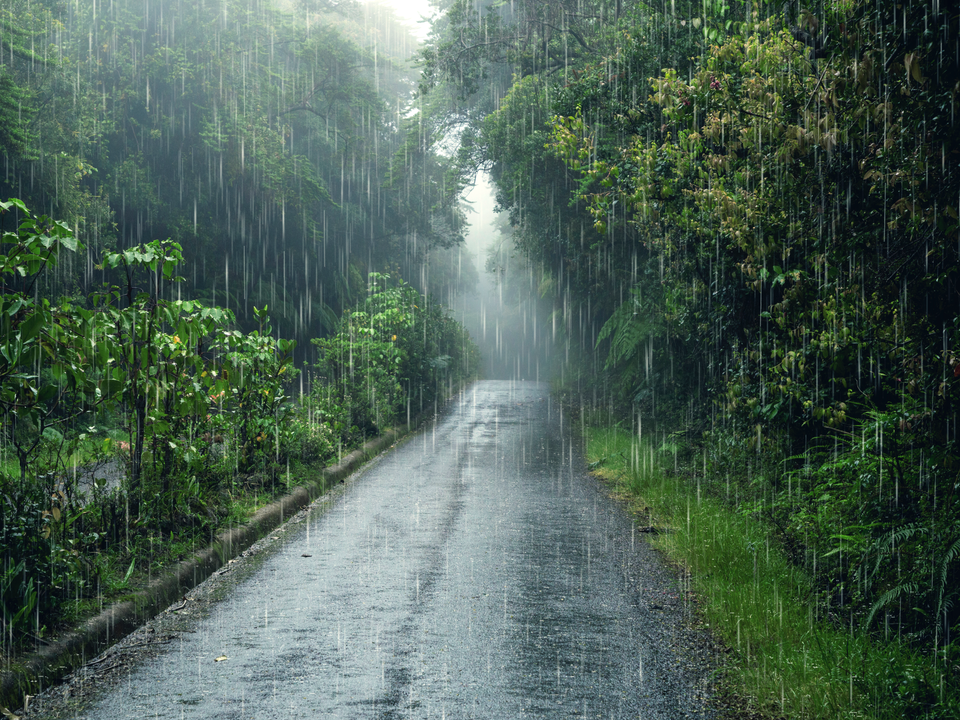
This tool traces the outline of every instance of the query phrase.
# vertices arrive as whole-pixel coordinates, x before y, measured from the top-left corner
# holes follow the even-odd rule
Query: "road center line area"
[[[197,605],[194,618],[175,626],[148,628],[161,648],[133,661],[116,652],[115,670],[100,677],[88,669],[82,700],[71,705],[71,718],[193,718],[665,718],[709,717],[711,657],[708,638],[697,630],[677,576],[635,531],[630,517],[585,470],[574,433],[545,384],[486,380],[471,386],[436,422],[368,465],[335,493],[300,517],[212,602]],[[191,613],[189,597],[179,615]]]

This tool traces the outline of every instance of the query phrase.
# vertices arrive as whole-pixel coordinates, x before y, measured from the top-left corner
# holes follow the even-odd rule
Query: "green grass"
[[[237,484],[231,491],[220,495],[221,506],[216,510],[219,518],[215,525],[200,526],[182,525],[176,535],[159,532],[153,529],[130,539],[130,546],[123,540],[97,556],[96,597],[86,596],[67,601],[61,608],[61,619],[65,625],[75,624],[99,612],[103,606],[130,597],[159,573],[183,559],[206,547],[219,532],[245,523],[260,509],[288,493],[290,488],[316,477],[321,465],[304,465],[294,462],[289,472],[263,487],[245,487]]]
[[[691,573],[691,588],[701,600],[705,620],[716,635],[731,651],[723,671],[727,682],[738,692],[753,699],[754,709],[771,716],[781,713],[790,718],[821,718],[952,717],[947,708],[917,714],[904,714],[906,708],[944,707],[944,678],[926,658],[919,658],[894,644],[877,644],[815,606],[810,578],[784,557],[769,527],[710,496],[697,481],[673,472],[674,455],[663,451],[621,429],[587,429],[588,461],[640,517],[640,522],[662,529],[650,541]],[[939,686],[941,698],[915,698]]]

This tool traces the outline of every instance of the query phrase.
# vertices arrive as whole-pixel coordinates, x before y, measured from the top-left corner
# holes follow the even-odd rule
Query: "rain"
[[[956,418],[960,399],[960,148],[955,127],[960,77],[960,15],[940,0],[799,2],[563,0],[5,0],[0,5],[0,634],[3,644],[0,708],[5,717],[633,717],[948,718],[960,715],[960,509]]]

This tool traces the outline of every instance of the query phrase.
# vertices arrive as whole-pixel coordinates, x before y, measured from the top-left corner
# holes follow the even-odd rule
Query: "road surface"
[[[73,717],[106,720],[125,718],[264,718],[661,718],[710,717],[705,701],[710,681],[703,637],[688,627],[690,613],[674,575],[642,540],[627,515],[588,474],[561,409],[544,384],[486,381],[473,385],[435,424],[374,461],[259,554],[257,566],[199,614],[190,628],[165,635],[163,651],[138,662],[118,661],[113,682],[86,681],[87,699],[73,709]]]

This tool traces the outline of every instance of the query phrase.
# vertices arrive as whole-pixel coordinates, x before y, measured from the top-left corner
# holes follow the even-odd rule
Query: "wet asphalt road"
[[[132,668],[78,717],[93,718],[499,718],[703,718],[708,671],[695,634],[684,625],[685,608],[673,576],[635,532],[628,516],[587,476],[560,409],[542,384],[487,381],[473,385],[434,426],[410,439],[359,472],[335,501],[319,507],[195,626],[168,645],[167,651]]]

